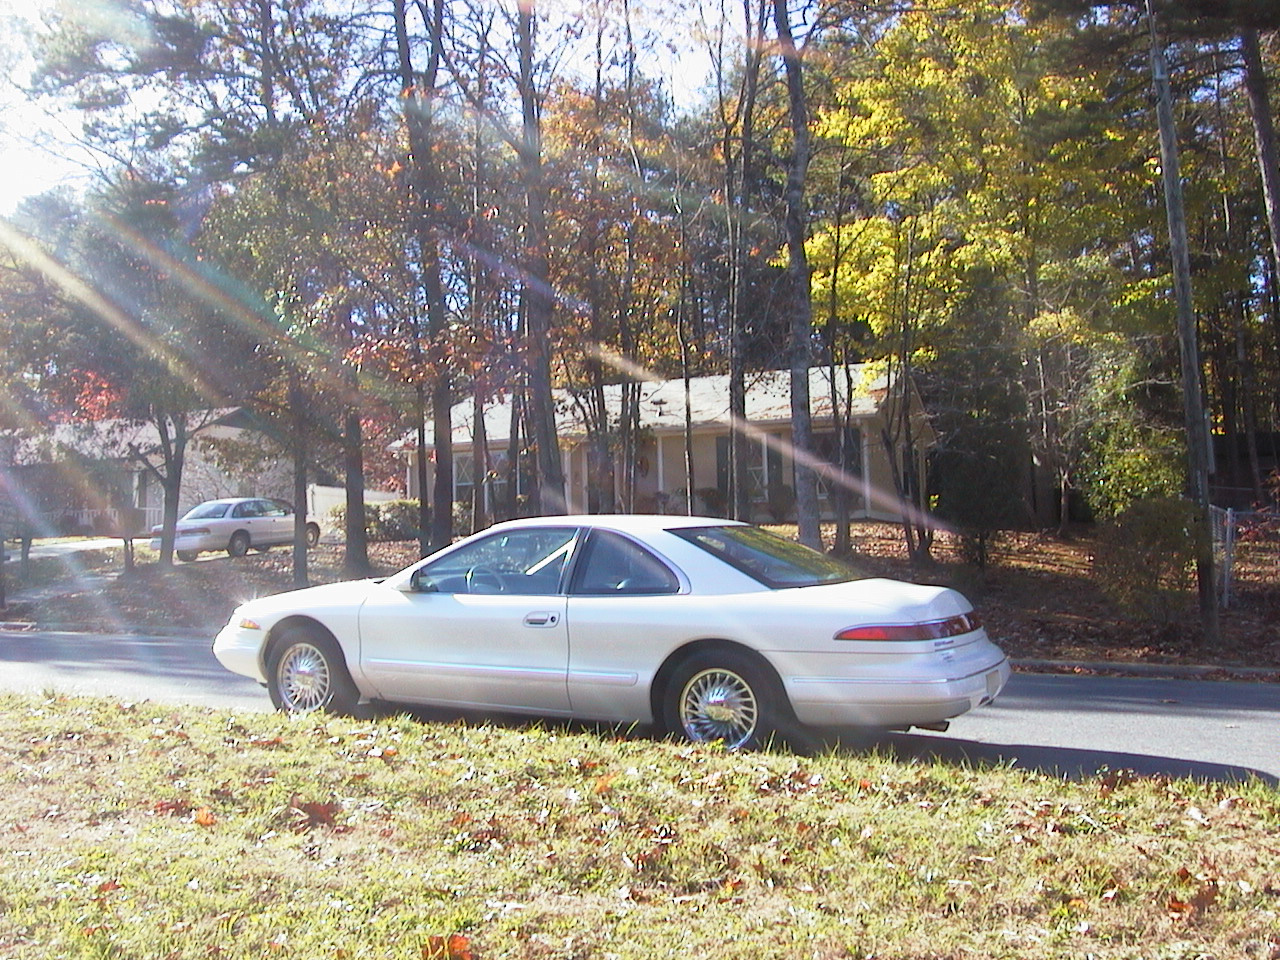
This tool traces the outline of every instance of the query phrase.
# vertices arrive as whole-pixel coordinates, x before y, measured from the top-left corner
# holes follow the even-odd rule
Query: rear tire
[[[296,625],[284,628],[278,641],[274,643],[267,663],[268,687],[273,705],[280,711],[298,714],[320,711],[343,715],[352,715],[359,701],[359,693],[351,678],[339,647],[331,637],[314,627]]]
[[[308,548],[313,548],[317,546],[319,542],[321,533],[319,526],[314,523],[306,523],[305,543]]]
[[[177,550],[176,555],[178,559],[184,562],[194,562],[200,553],[198,551],[182,550]]]
[[[244,531],[237,531],[231,537],[228,543],[227,552],[229,556],[235,558],[244,557],[248,552],[251,544],[249,534]]]
[[[720,742],[730,750],[757,748],[768,745],[786,724],[791,712],[780,684],[767,666],[742,652],[725,649],[695,653],[676,667],[665,688],[661,718],[667,732],[694,742]]]

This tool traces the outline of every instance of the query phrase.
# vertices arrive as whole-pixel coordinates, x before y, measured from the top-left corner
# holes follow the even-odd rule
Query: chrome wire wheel
[[[296,642],[287,648],[280,657],[275,672],[275,679],[282,709],[295,713],[306,713],[328,706],[333,691],[333,676],[329,661],[322,650],[308,642]]]
[[[749,682],[736,672],[722,667],[715,667],[695,673],[684,686],[678,705],[678,712],[681,728],[690,740],[698,742],[722,741],[727,748],[736,749],[750,742],[755,734],[760,718],[760,705],[755,691]]]

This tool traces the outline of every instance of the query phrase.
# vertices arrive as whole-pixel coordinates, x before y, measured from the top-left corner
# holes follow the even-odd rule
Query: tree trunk
[[[567,508],[566,488],[555,416],[550,357],[550,343],[554,301],[550,283],[545,177],[542,159],[540,108],[533,71],[534,35],[535,26],[533,0],[520,0],[517,19],[520,93],[522,108],[522,136],[520,142],[520,163],[526,202],[524,265],[525,277],[520,296],[524,304],[526,357],[528,362],[530,417],[533,427],[539,478],[539,510],[545,514],[562,514]]]
[[[393,0],[399,72],[409,150],[406,176],[412,230],[415,238],[427,313],[426,366],[431,372],[429,389],[432,412],[432,434],[436,463],[430,519],[430,549],[439,549],[452,541],[452,388],[446,339],[447,315],[441,278],[439,243],[432,212],[439,206],[439,178],[436,166],[433,104],[442,47],[443,0],[435,0],[420,7],[429,35],[427,68],[420,72],[414,68],[407,27],[406,0]],[[420,364],[424,357],[417,317],[414,321],[414,349]],[[421,502],[419,519],[425,518]],[[420,490],[420,498],[425,498],[426,490]]]
[[[1269,228],[1272,265],[1280,276],[1280,155],[1277,151],[1276,136],[1269,99],[1267,78],[1261,55],[1258,30],[1245,28],[1240,34],[1241,48],[1245,69],[1244,82],[1253,122],[1255,146]]]
[[[728,450],[728,500],[730,517],[741,520],[750,520],[751,507],[746,452],[750,445],[759,441],[746,434],[746,402],[745,398],[746,358],[747,261],[750,245],[747,228],[754,189],[754,159],[755,115],[763,48],[766,0],[759,0],[753,10],[753,0],[743,0],[745,34],[752,38],[745,47],[740,108],[739,158],[734,169],[731,132],[726,130],[724,149],[726,169],[730,255],[730,328],[729,385],[730,428]]]
[[[473,498],[471,514],[471,533],[488,527],[490,514],[489,493],[491,485],[489,478],[490,468],[487,431],[485,420],[485,407],[481,379],[477,378],[473,395]]]
[[[415,394],[414,417],[415,439],[414,464],[418,494],[418,534],[420,556],[427,556],[431,551],[432,534],[431,503],[428,493],[429,478],[426,430],[426,389],[424,384],[420,382],[414,385]]]
[[[342,437],[344,468],[346,517],[345,522],[346,545],[343,566],[344,576],[353,579],[368,577],[371,570],[368,555],[368,541],[365,520],[365,509],[362,442],[362,429],[359,412],[352,406],[344,412]]]
[[[158,433],[163,470],[157,466],[135,445],[130,445],[130,455],[160,486],[163,493],[163,506],[161,544],[161,552],[157,563],[162,567],[172,567],[182,479],[185,465],[185,454],[189,439],[189,426],[185,413],[172,416],[157,415],[153,421]]]
[[[809,119],[801,58],[792,33],[786,0],[773,0],[775,23],[786,71],[793,150],[786,183],[786,235],[788,255],[787,270],[791,297],[790,356],[791,424],[796,509],[799,541],[815,548],[822,547],[815,471],[813,467],[813,441],[809,379],[812,362],[812,320],[811,273],[805,248],[808,215],[805,199],[805,188],[810,157]]]
[[[309,585],[309,575],[306,536],[307,504],[306,505],[308,463],[306,439],[308,434],[308,419],[306,413],[306,403],[297,369],[291,365],[288,376],[288,401],[292,424],[291,453],[293,465],[295,516],[292,559],[294,588],[300,588]]]
[[[1189,249],[1180,175],[1180,166],[1167,65],[1158,33],[1152,0],[1147,0],[1147,13],[1151,37],[1151,63],[1157,106],[1166,211],[1173,264],[1173,283],[1177,312],[1181,362],[1185,426],[1188,448],[1188,491],[1198,510],[1201,528],[1198,546],[1197,573],[1202,628],[1207,642],[1216,644],[1219,639],[1218,605],[1212,545],[1208,483],[1208,441],[1199,350],[1192,297]]]

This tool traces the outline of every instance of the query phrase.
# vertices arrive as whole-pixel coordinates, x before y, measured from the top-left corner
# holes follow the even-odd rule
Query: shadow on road
[[[1236,783],[1255,779],[1273,786],[1280,786],[1280,778],[1266,772],[1242,766],[1134,753],[1037,745],[981,743],[956,738],[913,733],[889,733],[873,739],[858,735],[848,740],[836,734],[823,740],[823,748],[850,754],[877,748],[900,761],[935,761],[973,767],[1005,766],[1068,779],[1082,779],[1102,772],[1125,770],[1144,776],[1161,776],[1213,782]]]
[[[1064,779],[1081,779],[1112,771],[1131,771],[1138,775],[1193,779],[1208,782],[1239,783],[1255,779],[1272,786],[1280,786],[1280,778],[1264,771],[1236,765],[1123,752],[1022,744],[993,744],[919,733],[847,731],[829,731],[777,749],[806,754],[830,752],[851,757],[877,750],[901,762],[926,761],[978,768],[1000,766],[1026,770]],[[608,737],[658,739],[651,728],[565,721],[549,723],[511,715],[473,713],[439,708],[417,708],[407,712],[420,722],[487,723],[516,729],[538,724],[577,733],[590,733]],[[387,713],[402,712],[388,707]]]

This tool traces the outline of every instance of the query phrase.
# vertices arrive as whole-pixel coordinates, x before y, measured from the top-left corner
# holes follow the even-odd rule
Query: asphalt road
[[[211,637],[128,636],[80,633],[0,631],[0,690],[29,693],[51,692],[237,709],[271,710],[265,691],[253,681],[227,672],[211,654]]]
[[[1254,775],[1280,786],[1280,685],[1242,682],[1015,674],[1000,701],[955,720],[947,733],[917,732],[890,735],[880,742],[902,756],[962,763],[1004,763],[1070,777],[1106,769],[1234,782]],[[266,692],[254,682],[226,672],[211,655],[209,637],[158,637],[0,631],[0,689],[29,693],[54,692],[243,710],[270,710]]]
[[[1066,776],[1094,773],[1101,768],[1225,781],[1245,779],[1252,774],[1280,786],[1280,685],[1248,682],[1015,674],[998,702],[956,719],[945,735],[910,733],[889,738],[895,749],[912,756],[937,756],[954,761],[1005,762]]]

